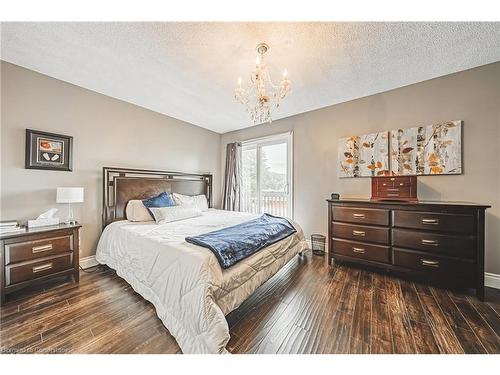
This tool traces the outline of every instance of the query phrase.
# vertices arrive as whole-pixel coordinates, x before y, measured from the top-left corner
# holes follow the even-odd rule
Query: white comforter
[[[257,216],[245,213],[224,211],[211,209],[199,217],[156,226],[155,222],[137,223],[126,221],[115,222],[106,227],[98,244],[96,257],[98,261],[116,270],[118,275],[125,279],[136,291],[155,306],[157,315],[175,338],[184,353],[223,353],[230,336],[225,315],[235,309],[252,293],[298,253],[306,249],[307,245],[301,228],[294,222],[297,233],[263,249],[250,257],[225,270],[221,268],[215,256],[210,250],[185,242],[185,237],[204,233],[230,226],[249,220]]]

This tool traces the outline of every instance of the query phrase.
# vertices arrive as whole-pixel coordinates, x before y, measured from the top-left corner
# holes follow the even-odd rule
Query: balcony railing
[[[260,212],[258,206],[257,197],[243,194],[242,201],[242,211],[247,212],[254,213],[268,213],[277,216],[288,216],[288,198],[287,194],[283,192],[269,191],[263,191],[262,194],[261,208]]]

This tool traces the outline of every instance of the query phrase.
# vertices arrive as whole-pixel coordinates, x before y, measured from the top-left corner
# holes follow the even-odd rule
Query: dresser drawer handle
[[[365,214],[354,213],[353,216],[355,218],[365,218]]]
[[[352,249],[354,253],[358,253],[363,254],[365,253],[365,249],[361,248],[353,247]]]
[[[399,194],[397,193],[388,193],[387,196],[390,197],[399,197]]]
[[[439,261],[435,261],[423,259],[421,259],[421,263],[423,266],[432,267],[438,268],[439,266]]]
[[[434,240],[421,239],[421,244],[431,246],[438,246],[438,241]]]
[[[422,220],[422,224],[431,225],[435,225],[439,224],[439,219],[429,219],[423,218]]]
[[[399,192],[399,188],[387,188],[387,191],[392,191]]]
[[[352,233],[354,236],[365,236],[365,232],[363,231],[361,231],[353,230]]]
[[[403,186],[404,186],[404,183],[401,183],[398,185]]]
[[[46,251],[52,250],[53,246],[52,244],[46,244],[48,245],[44,245],[32,247],[32,252],[33,254]]]
[[[48,263],[43,265],[37,266],[32,268],[32,272],[35,273],[36,273],[48,270],[52,268],[53,267],[53,263]]]

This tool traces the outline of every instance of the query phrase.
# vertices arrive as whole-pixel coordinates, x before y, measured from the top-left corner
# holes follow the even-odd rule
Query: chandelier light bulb
[[[288,74],[288,72],[286,68],[285,68],[283,72],[283,78],[287,78]]]
[[[242,82],[242,77],[240,77],[242,76],[238,77],[238,84],[241,88]]]
[[[257,55],[256,60],[256,64],[257,66],[260,65],[260,61],[261,63],[260,58],[260,57],[261,56]]]

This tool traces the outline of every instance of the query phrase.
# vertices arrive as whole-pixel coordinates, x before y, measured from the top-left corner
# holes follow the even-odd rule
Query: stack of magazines
[[[4,234],[8,234],[13,233],[26,231],[24,226],[19,226],[19,225],[17,221],[0,221],[0,235]]]

